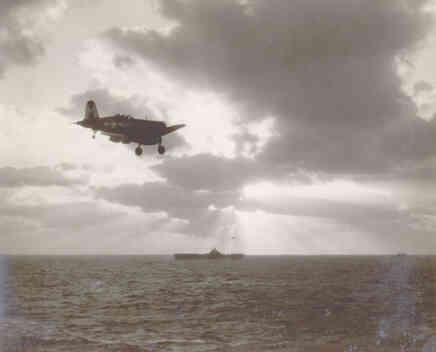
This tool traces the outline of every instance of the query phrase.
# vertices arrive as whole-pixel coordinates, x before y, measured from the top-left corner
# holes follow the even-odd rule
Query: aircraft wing
[[[106,132],[102,131],[102,134],[106,135],[110,137],[110,141],[117,143],[129,144],[131,141],[129,137],[125,134],[119,133]]]
[[[102,134],[112,137],[122,138],[125,137],[125,134],[119,133],[115,133],[103,131],[101,131]]]

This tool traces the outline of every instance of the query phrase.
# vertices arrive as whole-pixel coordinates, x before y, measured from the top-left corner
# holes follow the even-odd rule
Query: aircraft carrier
[[[204,259],[208,260],[219,259],[229,259],[238,260],[243,258],[244,254],[240,253],[224,254],[220,253],[215,247],[214,249],[210,251],[211,252],[205,254],[187,253],[178,253],[174,254],[174,258],[177,260],[189,260]]]

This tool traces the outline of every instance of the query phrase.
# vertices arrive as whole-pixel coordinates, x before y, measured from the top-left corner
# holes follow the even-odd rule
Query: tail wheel
[[[143,152],[143,148],[142,150],[141,146],[139,146],[135,149],[135,153],[137,156],[141,156]]]
[[[164,154],[165,152],[165,147],[163,145],[159,145],[158,148],[158,153],[160,154]]]

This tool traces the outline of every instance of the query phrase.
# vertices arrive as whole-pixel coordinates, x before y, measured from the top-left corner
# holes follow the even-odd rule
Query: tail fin
[[[92,120],[95,120],[99,118],[99,116],[97,108],[95,103],[93,100],[89,100],[86,105],[85,114],[85,119],[83,119],[88,121]]]

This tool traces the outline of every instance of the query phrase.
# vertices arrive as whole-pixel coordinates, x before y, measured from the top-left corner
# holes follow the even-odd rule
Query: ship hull
[[[239,260],[243,258],[245,254],[238,253],[227,255],[214,255],[212,256],[208,254],[204,254],[184,253],[177,253],[173,255],[176,260],[211,260],[228,259]]]

